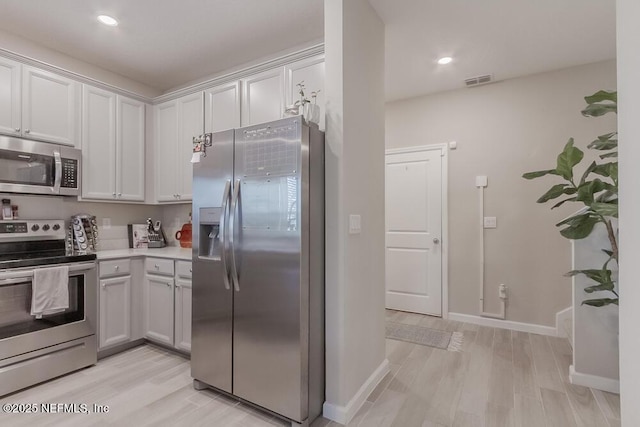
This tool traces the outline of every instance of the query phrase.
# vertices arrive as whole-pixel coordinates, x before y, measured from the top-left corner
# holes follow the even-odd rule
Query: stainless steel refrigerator
[[[191,370],[195,388],[213,387],[300,424],[309,423],[321,413],[324,395],[324,134],[314,126],[309,126],[298,116],[259,125],[211,134],[211,143],[193,169],[193,306]]]

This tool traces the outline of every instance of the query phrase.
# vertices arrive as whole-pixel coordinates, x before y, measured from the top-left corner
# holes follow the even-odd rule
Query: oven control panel
[[[20,237],[37,237],[45,239],[64,239],[65,233],[64,220],[14,220],[12,221],[0,221],[0,240],[11,238],[13,240]]]

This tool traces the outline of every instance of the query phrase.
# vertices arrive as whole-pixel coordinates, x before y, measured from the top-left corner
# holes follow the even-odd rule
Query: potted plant
[[[618,305],[619,297],[615,279],[610,266],[613,261],[617,266],[619,251],[617,242],[618,190],[617,131],[599,136],[586,147],[603,152],[599,156],[600,161],[593,161],[580,176],[576,175],[575,167],[580,164],[584,157],[584,152],[575,146],[573,138],[569,139],[563,150],[557,157],[556,168],[523,174],[524,179],[534,179],[549,175],[560,178],[561,182],[554,185],[537,200],[538,204],[565,197],[553,205],[551,209],[557,208],[567,202],[583,204],[581,210],[555,225],[560,229],[561,235],[569,239],[583,239],[590,235],[597,224],[603,224],[606,229],[610,246],[601,250],[609,257],[601,268],[596,268],[570,271],[567,276],[582,274],[596,283],[583,289],[590,294],[599,291],[609,292],[609,297],[586,299],[582,304],[599,307],[613,304]],[[587,106],[581,113],[588,117],[598,117],[610,113],[617,113],[617,91],[599,91],[593,95],[585,97]]]
[[[297,85],[300,98],[292,105],[287,107],[285,113],[289,115],[297,115],[301,114],[307,122],[311,122],[317,124],[319,123],[320,115],[320,108],[316,103],[319,90],[310,93],[313,100],[313,102],[306,98],[304,81],[299,82]]]

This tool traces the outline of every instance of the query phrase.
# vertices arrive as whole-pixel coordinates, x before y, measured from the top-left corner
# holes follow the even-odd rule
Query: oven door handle
[[[25,277],[21,277],[17,278],[14,278],[0,279],[0,287],[8,285],[23,283],[25,282]]]
[[[10,272],[0,273],[0,286],[17,283],[24,282],[24,279],[28,279],[33,278],[34,273],[34,269],[28,269],[30,270],[25,270]],[[93,262],[89,262],[87,263],[83,263],[71,265],[69,267],[69,273],[74,273],[84,271],[88,271],[95,268],[96,264]]]

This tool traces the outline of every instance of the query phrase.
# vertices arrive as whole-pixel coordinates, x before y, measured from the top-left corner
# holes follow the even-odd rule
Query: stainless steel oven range
[[[63,220],[20,221],[0,221],[0,396],[96,363],[97,359],[96,330],[97,271],[95,254],[76,255],[67,253],[65,241],[66,228]],[[38,318],[31,315],[32,287],[34,273],[37,269],[60,265],[68,266],[68,277],[69,307],[63,311]]]

